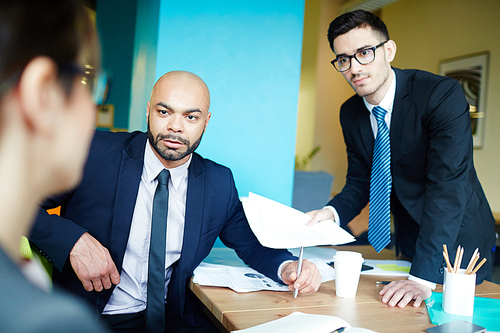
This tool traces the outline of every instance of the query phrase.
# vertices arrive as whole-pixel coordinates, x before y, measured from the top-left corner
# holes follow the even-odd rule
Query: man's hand
[[[289,290],[299,289],[299,293],[304,293],[315,292],[319,289],[321,282],[321,275],[316,265],[305,259],[304,258],[301,271],[299,278],[297,278],[297,271],[298,261],[291,262],[284,266],[282,270],[281,277],[284,283],[288,285]]]
[[[387,304],[392,307],[397,306],[401,308],[405,307],[411,300],[414,300],[413,307],[419,307],[424,300],[430,297],[432,292],[430,288],[411,280],[400,280],[398,281],[394,281],[387,285],[380,291],[379,295],[383,296],[382,298],[382,302]]]
[[[311,211],[306,213],[306,215],[310,216],[312,219],[308,221],[307,225],[311,226],[317,223],[318,222],[330,219],[334,221],[334,215],[331,209],[327,208],[323,208],[323,209]]]
[[[70,261],[74,271],[82,283],[85,290],[90,291],[94,290],[100,292],[103,288],[108,289],[120,282],[120,276],[107,248],[106,248],[98,241],[88,233],[84,233],[76,243],[70,253]]]

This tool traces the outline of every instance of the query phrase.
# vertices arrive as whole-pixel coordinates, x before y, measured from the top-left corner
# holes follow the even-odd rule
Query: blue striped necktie
[[[370,190],[369,224],[368,239],[376,251],[379,252],[387,246],[390,242],[390,198],[392,182],[390,168],[391,160],[389,131],[385,120],[386,110],[378,106],[371,109],[377,121],[378,132],[375,141],[371,173]]]
[[[169,196],[168,187],[168,181],[170,174],[168,170],[164,169],[157,175],[158,184],[154,195],[153,202],[151,232],[148,273],[147,294],[146,319],[147,332],[165,332],[165,268],[166,246],[166,230],[168,210],[168,200]]]

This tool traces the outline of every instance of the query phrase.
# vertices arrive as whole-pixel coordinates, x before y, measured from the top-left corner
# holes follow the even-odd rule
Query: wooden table
[[[399,280],[395,278],[365,275],[361,275],[356,298],[350,299],[339,298],[335,294],[335,281],[324,282],[316,293],[301,294],[294,300],[292,292],[281,292],[263,291],[248,293],[237,293],[227,288],[201,286],[191,283],[190,288],[202,302],[210,314],[228,331],[247,328],[286,316],[295,311],[312,314],[332,315],[343,319],[353,326],[367,328],[379,332],[424,332],[428,328],[435,325],[430,322],[425,303],[416,309],[411,305],[404,308],[393,308],[381,302],[381,298],[378,294],[382,287],[374,283],[379,280]],[[369,246],[344,246],[337,249],[361,252],[366,259],[395,259],[393,251],[383,250],[379,255]],[[476,296],[500,298],[500,285],[489,282],[485,282],[476,287]],[[438,286],[437,291],[442,291],[442,287]]]

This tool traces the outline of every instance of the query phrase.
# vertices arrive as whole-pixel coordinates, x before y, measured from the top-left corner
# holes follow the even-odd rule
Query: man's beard
[[[147,135],[149,142],[155,151],[164,159],[170,161],[176,161],[181,160],[185,157],[188,156],[194,152],[200,144],[204,131],[202,133],[198,139],[191,145],[190,141],[181,137],[177,135],[169,134],[158,134],[155,138],[151,132],[149,124],[148,122],[147,129]],[[185,145],[187,148],[185,152],[178,151],[174,149],[165,148],[160,146],[159,141],[167,139],[178,141]]]

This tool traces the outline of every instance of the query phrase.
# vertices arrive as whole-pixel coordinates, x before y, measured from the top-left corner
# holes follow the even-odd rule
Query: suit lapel
[[[203,215],[205,187],[205,169],[200,156],[195,153],[194,152],[189,170],[187,196],[186,200],[185,223],[182,249],[181,254],[182,262],[187,264],[186,259],[191,261],[196,259],[196,253],[200,236]]]
[[[203,215],[204,199],[205,171],[202,158],[194,152],[189,170],[187,194],[185,212],[185,224],[184,229],[183,242],[180,259],[176,264],[169,286],[169,298],[172,307],[180,310],[182,315],[184,310],[185,300],[185,280],[191,273],[193,262],[199,260],[196,256],[200,235]]]
[[[364,148],[365,146],[366,153],[370,161],[371,161],[373,154],[374,140],[373,133],[370,122],[369,113],[361,97],[359,97],[358,100],[359,105],[356,109],[358,110],[357,115],[358,123],[361,128],[359,128]]]
[[[408,78],[401,70],[394,68],[396,75],[396,92],[394,102],[390,128],[391,148],[391,166],[394,170],[395,166],[395,162],[399,156],[404,127],[404,124],[408,115],[410,107],[408,83]]]
[[[132,219],[134,209],[143,168],[144,158],[144,152],[146,140],[145,135],[133,138],[127,149],[122,151],[120,167],[118,174],[113,220],[111,228],[111,241],[112,247],[115,251],[114,255],[116,259],[117,268],[121,270],[122,263],[129,235]]]
[[[127,148],[121,152],[121,157],[116,189],[115,196],[115,204],[113,208],[113,219],[110,228],[109,250],[119,272],[121,272],[122,265],[130,230],[138,190],[143,168],[145,143],[147,136],[144,134],[134,136]],[[108,301],[113,291],[115,286],[99,293],[96,305],[100,314]]]

